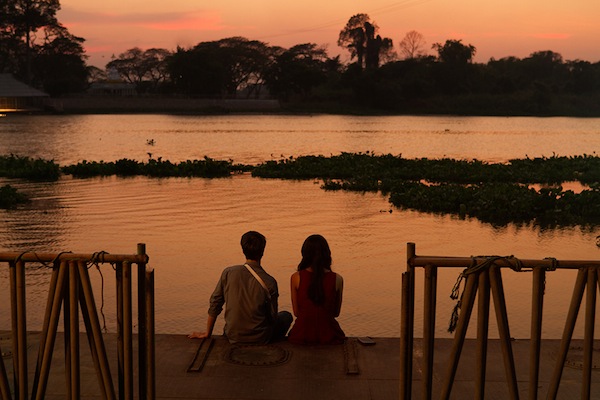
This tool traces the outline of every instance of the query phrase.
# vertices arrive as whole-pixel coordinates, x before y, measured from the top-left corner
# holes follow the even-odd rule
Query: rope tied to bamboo
[[[103,250],[98,252],[93,253],[91,259],[87,264],[87,268],[89,269],[94,265],[99,274],[101,282],[101,286],[100,293],[101,297],[100,314],[102,318],[103,322],[102,330],[104,333],[108,332],[106,321],[106,317],[104,311],[104,306],[105,302],[104,295],[105,288],[104,283],[104,277],[100,267],[100,263],[105,263],[104,256],[109,253]],[[111,267],[115,270],[115,265],[111,262]]]
[[[504,264],[516,272],[523,272],[523,265],[521,261],[512,255],[508,256],[483,256],[471,257],[471,265],[462,271],[459,275],[450,295],[451,300],[457,300],[452,312],[449,323],[448,332],[451,333],[455,331],[459,318],[459,313],[462,303],[462,297],[464,293],[464,287],[461,295],[461,283],[468,275],[481,272],[487,270],[493,266],[498,264],[499,261],[504,261]]]

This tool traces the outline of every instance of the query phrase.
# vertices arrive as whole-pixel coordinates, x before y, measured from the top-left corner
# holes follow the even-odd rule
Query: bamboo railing
[[[44,399],[46,391],[61,309],[63,313],[65,344],[65,373],[67,399],[80,399],[80,355],[79,310],[85,326],[90,350],[97,375],[102,397],[106,399],[116,399],[117,395],[114,386],[88,270],[88,265],[113,264],[116,274],[117,308],[118,399],[133,399],[134,389],[132,286],[132,265],[137,265],[138,325],[138,399],[155,399],[154,284],[154,272],[147,264],[148,258],[144,244],[139,244],[135,255],[115,255],[104,252],[89,254],[60,253],[56,254],[24,253],[0,253],[0,265],[5,262],[9,267],[14,387],[11,391],[4,360],[0,357],[0,394],[2,399]],[[41,264],[51,267],[52,271],[32,386],[28,382],[26,290],[26,274],[27,264]]]
[[[511,399],[519,399],[519,390],[513,353],[501,269],[532,271],[532,299],[529,367],[528,398],[532,400],[538,399],[541,348],[542,316],[546,273],[558,269],[578,270],[571,301],[556,361],[547,392],[546,399],[556,399],[563,371],[584,293],[586,297],[581,399],[590,399],[596,299],[597,288],[600,284],[598,273],[600,261],[543,259],[539,260],[519,260],[512,257],[445,257],[416,255],[415,243],[407,243],[407,270],[402,276],[402,301],[400,355],[400,399],[407,400],[412,398],[412,387],[415,298],[415,275],[417,267],[424,269],[422,380],[422,398],[428,400],[433,396],[433,370],[435,331],[437,277],[439,268],[463,268],[462,276],[466,279],[463,293],[459,300],[460,310],[446,372],[440,392],[440,398],[445,400],[450,398],[471,315],[477,298],[477,325],[475,393],[471,397],[484,400],[485,391],[490,299],[494,304],[508,392]]]

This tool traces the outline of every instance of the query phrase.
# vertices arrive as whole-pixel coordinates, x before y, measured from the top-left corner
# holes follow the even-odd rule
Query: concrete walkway
[[[363,345],[351,337],[346,345],[328,346],[295,346],[286,342],[265,346],[233,346],[221,337],[214,337],[213,342],[188,339],[185,335],[156,335],[156,390],[158,399],[280,399],[285,400],[328,399],[362,399],[387,400],[399,398],[399,338],[375,338],[375,345]],[[507,399],[508,394],[500,348],[497,340],[489,343],[487,370],[486,399]],[[471,340],[465,344],[451,399],[473,398],[475,358],[475,342]],[[573,343],[563,374],[558,399],[581,398],[581,343]],[[81,337],[81,397],[87,399],[101,399],[100,392],[86,337]],[[62,335],[57,340],[46,399],[66,399],[63,340]],[[513,344],[521,399],[528,399],[529,340],[515,340]],[[544,340],[542,350],[542,366],[540,375],[539,398],[545,398],[549,380],[553,372],[559,341]],[[446,372],[452,340],[439,338],[436,342],[434,382],[434,398],[438,398]],[[413,398],[421,399],[421,341],[416,339],[413,384]],[[105,335],[106,345],[117,392],[116,339],[114,335]],[[29,334],[30,384],[33,380],[34,361],[37,355],[36,334]],[[592,371],[592,399],[600,399],[600,369]],[[1,343],[10,382],[12,382],[12,361],[6,340]]]

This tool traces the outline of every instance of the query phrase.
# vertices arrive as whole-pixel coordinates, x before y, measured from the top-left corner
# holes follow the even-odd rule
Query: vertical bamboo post
[[[70,262],[66,266],[65,289],[65,295],[63,301],[63,316],[64,338],[65,376],[66,398],[69,400],[77,400],[73,398],[71,382],[71,345],[70,347],[71,339],[71,334],[70,323],[71,319],[70,294],[70,277],[71,273]]]
[[[49,320],[47,337],[45,341],[40,369],[39,379],[39,383],[35,393],[36,394],[35,399],[40,400],[44,399],[49,373],[56,336],[57,329],[59,321],[61,305],[64,299],[64,294],[68,265],[66,262],[61,262],[59,269],[59,274],[57,280],[57,285],[53,294],[51,314]]]
[[[119,400],[124,398],[124,346],[123,331],[124,331],[123,322],[123,263],[116,263],[116,288],[117,318],[117,338],[118,376],[119,391],[118,396]]]
[[[512,350],[511,340],[507,312],[500,267],[492,266],[490,269],[490,285],[494,302],[501,347],[503,353],[506,377],[510,397],[514,400],[519,400],[519,395],[514,358]]]
[[[448,364],[448,368],[442,389],[442,393],[439,399],[449,399],[456,374],[469,323],[470,318],[474,304],[478,283],[478,276],[475,274],[468,274],[464,291],[460,301],[461,302],[460,313],[452,348],[450,354],[452,359]]]
[[[18,373],[19,369],[18,346],[19,341],[18,328],[18,310],[17,301],[18,297],[17,290],[16,264],[10,261],[9,266],[10,296],[11,310],[12,347],[13,361],[13,378],[15,399],[20,399],[19,387],[20,385]]]
[[[0,398],[4,400],[5,399],[7,400],[11,399],[10,386],[6,370],[3,359],[1,355],[1,347],[0,350]]]
[[[131,264],[128,260],[123,263],[123,337],[124,363],[123,367],[124,373],[124,399],[129,400],[133,399],[133,352],[132,323],[132,273]]]
[[[423,340],[424,343],[423,354],[424,367],[422,383],[423,395],[423,399],[431,400],[432,396],[433,372],[434,352],[435,330],[436,304],[437,278],[437,267],[429,265],[425,267],[424,311]]]
[[[402,311],[401,320],[401,354],[400,377],[400,394],[402,399],[410,399],[412,391],[412,369],[414,322],[414,267],[411,260],[415,257],[416,252],[414,243],[407,243],[407,271],[402,276],[402,303],[401,307]]]
[[[490,291],[489,270],[485,270],[479,273],[478,304],[477,344],[477,366],[476,370],[477,376],[475,383],[475,389],[476,391],[475,398],[483,400],[485,396],[486,368],[488,340],[489,326]]]
[[[77,267],[76,262],[71,261],[69,264],[69,308],[70,312],[69,316],[70,336],[70,374],[71,395],[73,399],[80,399],[80,383],[79,342],[79,287]]]
[[[587,278],[587,269],[581,268],[578,272],[577,278],[575,284],[562,338],[560,348],[558,353],[554,371],[549,384],[547,399],[556,399],[569,346],[571,341],[583,295]]]
[[[116,397],[106,351],[102,335],[91,284],[87,268],[85,267],[85,263],[81,262],[78,265],[81,284],[81,291],[83,295],[80,299],[83,317],[88,320],[85,325],[89,324],[88,337],[91,335],[90,345],[92,354],[97,354],[95,358],[97,362],[96,368],[100,375],[102,384],[101,386],[104,394],[104,398],[111,400],[115,399]]]
[[[146,272],[145,276],[146,282],[146,321],[147,339],[146,343],[147,349],[147,381],[147,399],[152,400],[156,399],[155,374],[155,309],[154,307],[155,303],[154,292],[155,287],[154,282],[154,270],[146,265]]]
[[[16,309],[17,313],[16,320],[16,332],[13,331],[13,339],[17,337],[17,352],[12,356],[18,359],[18,369],[14,371],[18,377],[19,389],[17,397],[24,400],[28,398],[28,378],[27,355],[27,344],[26,309],[25,266],[24,262],[19,260],[15,264],[15,287],[17,305]]]
[[[40,340],[39,346],[38,355],[32,388],[32,393],[31,398],[35,400],[38,386],[40,370],[43,356],[43,352],[49,331],[48,326],[49,328],[50,317],[52,310],[54,294],[55,293],[58,279],[59,269],[58,265],[54,265],[52,273],[49,287],[46,307]]]
[[[543,311],[545,272],[545,268],[541,267],[537,267],[533,269],[533,280],[532,301],[530,345],[530,360],[529,383],[529,400],[538,400],[538,389],[541,351],[541,343]]]
[[[586,295],[586,308],[584,333],[583,370],[582,389],[581,398],[584,400],[590,399],[591,381],[591,376],[593,364],[593,350],[594,332],[596,305],[596,300],[597,270],[591,266],[588,270],[587,288]]]
[[[97,380],[99,384],[101,392],[102,399],[108,399],[108,397],[100,368],[99,356],[95,346],[90,317],[88,310],[88,306],[83,291],[83,289],[80,285],[79,298],[79,303],[81,311],[82,318],[85,326],[86,335],[89,347],[96,373]],[[80,272],[79,272],[81,280],[84,280]]]
[[[139,393],[138,395],[139,399],[146,399],[147,395],[147,370],[145,367],[147,364],[147,336],[146,331],[147,327],[146,318],[146,272],[145,263],[137,263],[137,280],[138,288],[137,292],[138,298],[137,302],[138,310],[138,371]],[[146,254],[145,244],[141,243],[138,243],[137,248],[137,254],[138,256]]]
[[[400,349],[400,373],[399,386],[400,400],[411,400],[411,393],[406,391],[409,386],[407,383],[408,370],[407,372],[408,357],[412,357],[412,351],[409,350],[407,337],[408,335],[408,295],[409,297],[408,288],[408,277],[406,273],[402,273],[401,312],[401,326]]]
[[[409,305],[408,312],[408,336],[407,338],[411,356],[407,359],[408,365],[408,374],[407,388],[409,393],[412,393],[412,379],[413,363],[414,335],[414,314],[415,292],[415,267],[411,261],[407,266],[409,286],[408,287],[409,291],[408,304]],[[413,250],[413,256],[416,255],[416,247]]]

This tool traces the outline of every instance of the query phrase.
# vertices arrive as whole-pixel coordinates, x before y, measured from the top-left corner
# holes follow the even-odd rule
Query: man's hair
[[[266,240],[265,236],[255,231],[249,231],[242,235],[241,240],[241,245],[243,252],[247,259],[257,261],[261,260],[266,246]]]

